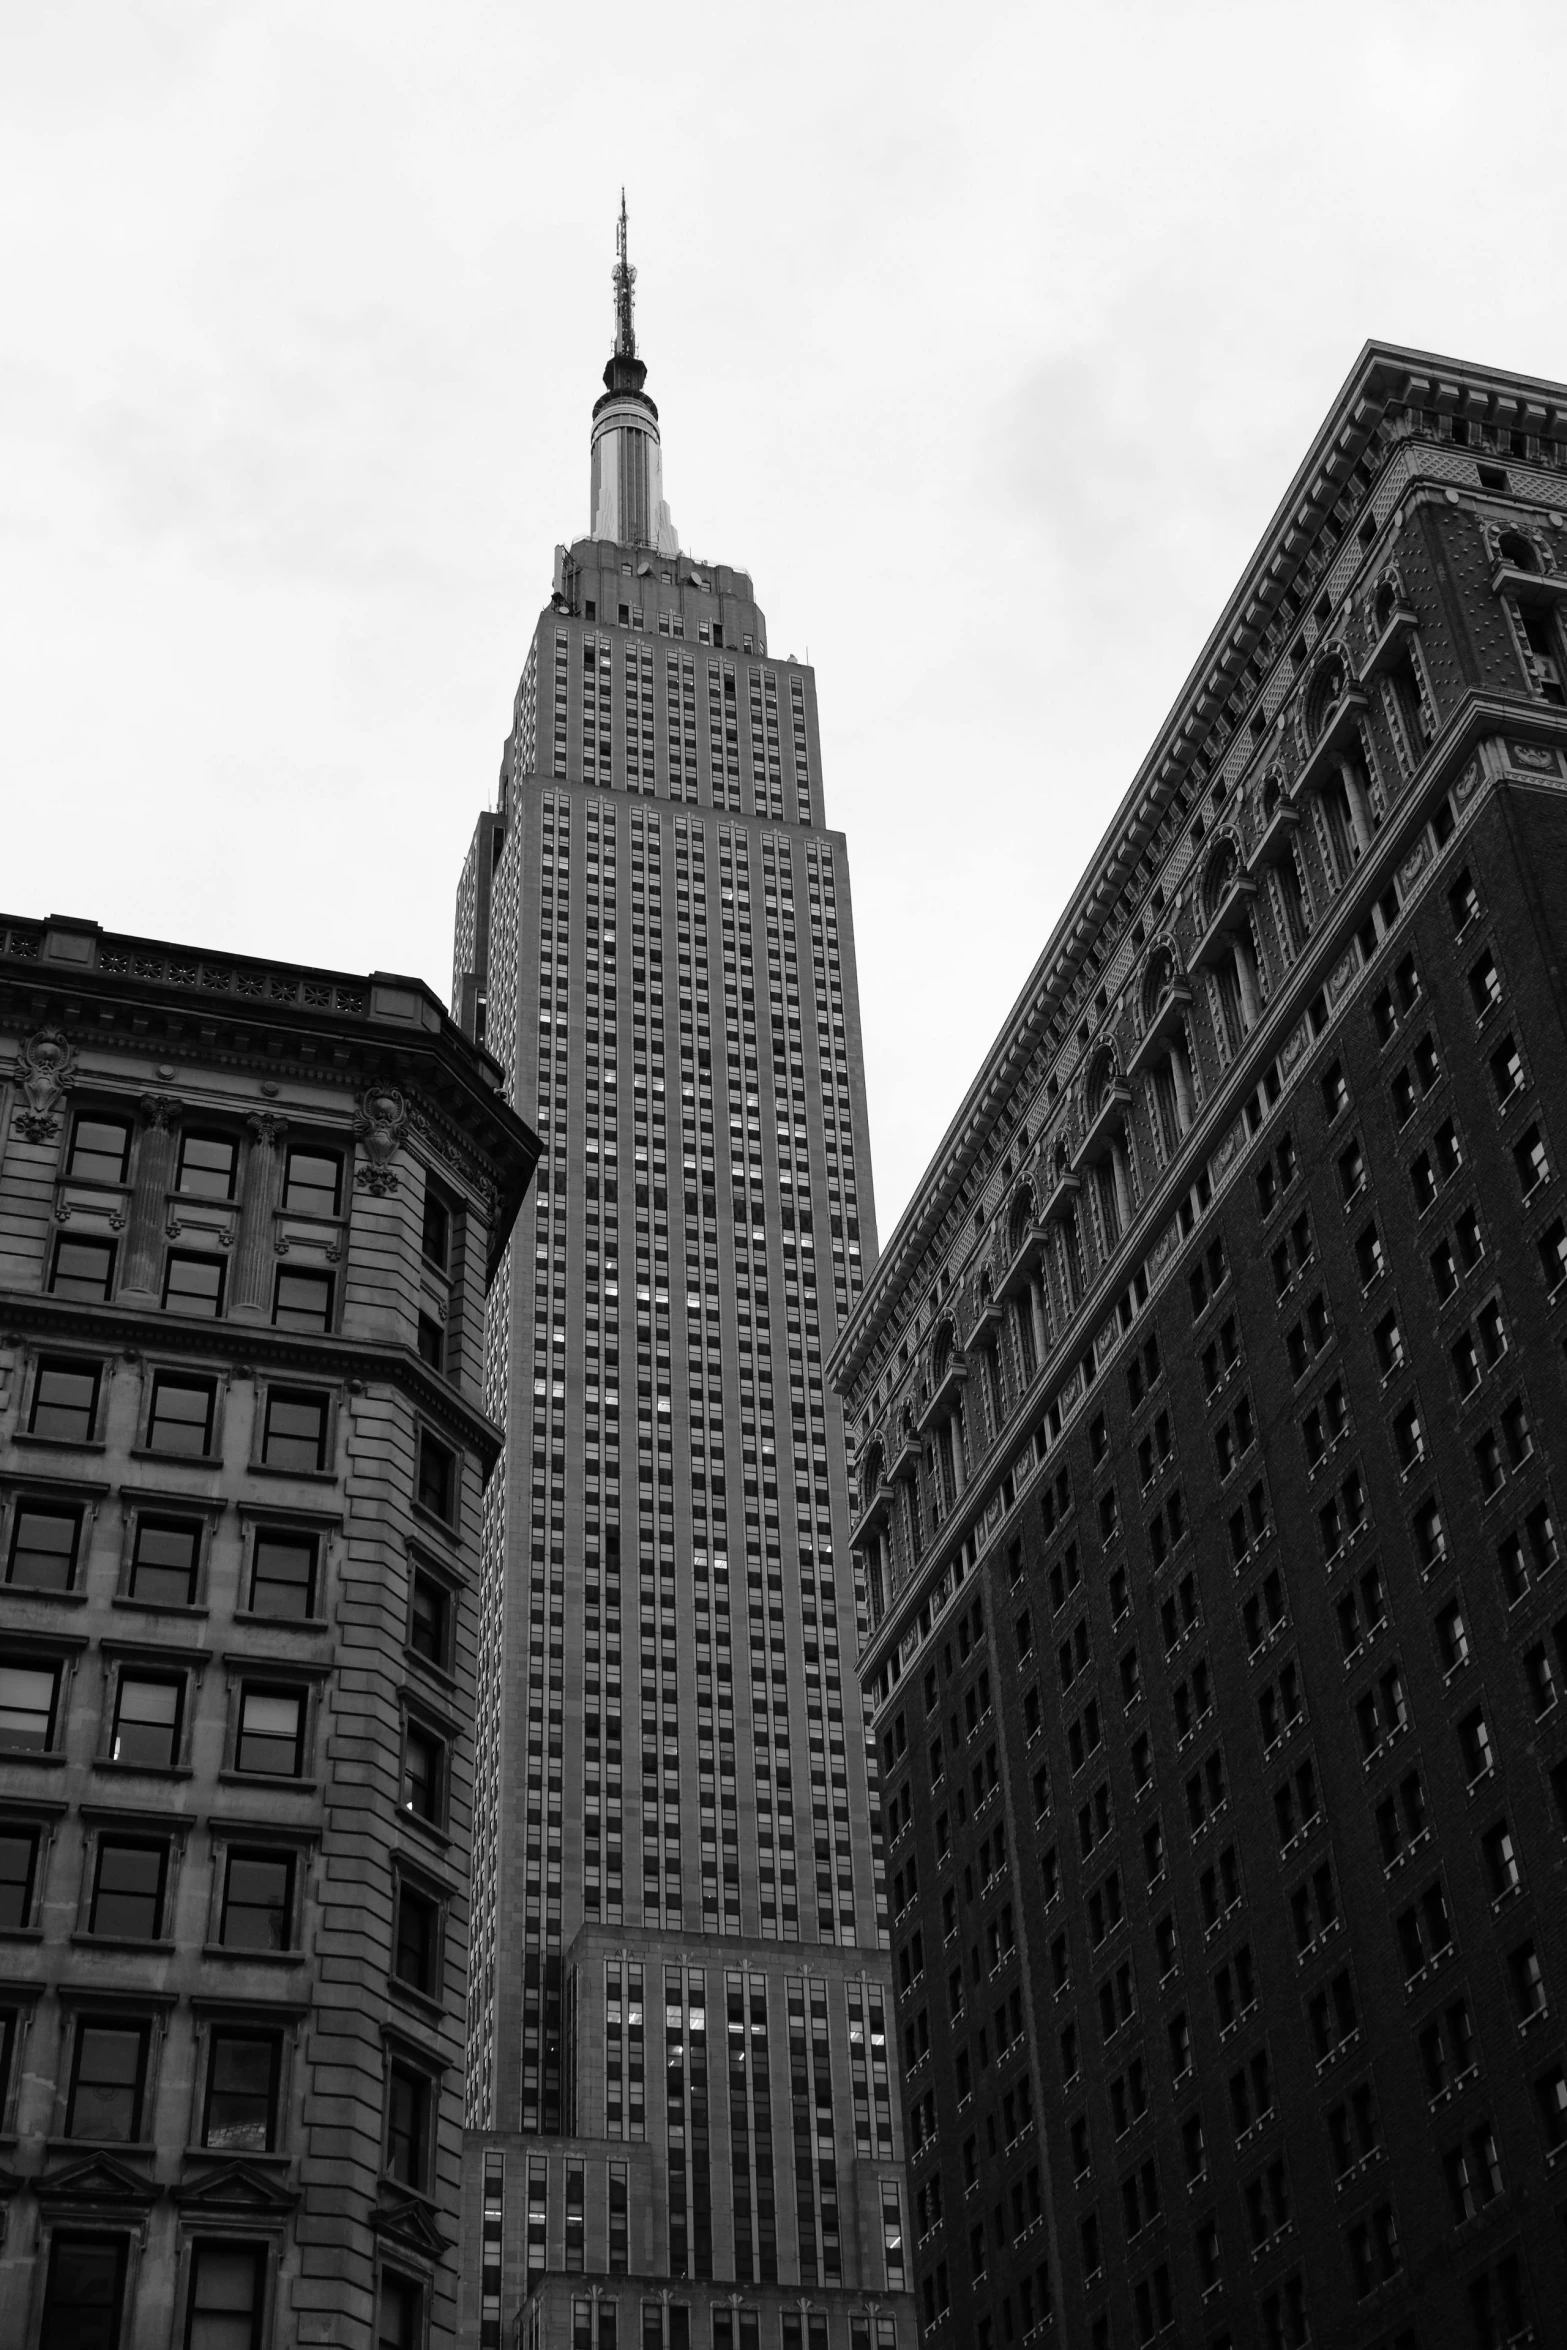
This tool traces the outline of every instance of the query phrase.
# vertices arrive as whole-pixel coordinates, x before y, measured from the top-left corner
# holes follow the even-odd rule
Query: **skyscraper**
[[[852,1666],[862,1606],[848,1563],[849,1461],[823,1365],[859,1294],[874,1232],[846,846],[826,827],[813,673],[773,654],[747,574],[681,550],[662,492],[659,421],[636,345],[623,203],[615,275],[615,342],[591,425],[591,535],[556,551],[553,590],[523,664],[495,812],[482,815],[458,893],[453,1009],[498,1058],[545,1140],[536,1201],[493,1292],[487,1401],[509,1431],[485,1524],[470,2016],[471,2223],[466,2258],[483,2343],[525,2307],[524,2331],[603,2350],[635,2333],[648,2350],[842,2350],[912,2339],[903,2270],[900,2144],[886,2026],[890,1998],[875,1770]]]
[[[1558,1529],[1567,1469],[1564,888],[1567,871],[1567,388],[1376,345],[1362,352],[965,1098],[865,1292],[832,1365],[860,1434],[857,1527],[875,1625],[861,1660],[882,1745],[922,2339],[995,2350],[1048,2324],[1074,2350],[1170,2341],[1215,2350],[1454,2350],[1560,2339],[1567,2306],[1564,1835],[1567,1831],[1567,1609]]]

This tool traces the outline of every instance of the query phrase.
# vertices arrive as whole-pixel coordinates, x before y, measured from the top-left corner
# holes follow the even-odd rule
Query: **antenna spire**
[[[628,261],[628,223],[625,190],[623,185],[621,209],[617,229],[617,258],[612,279],[615,296],[616,330],[614,353],[617,358],[635,359],[636,351],[633,317],[634,289],[637,272]]]

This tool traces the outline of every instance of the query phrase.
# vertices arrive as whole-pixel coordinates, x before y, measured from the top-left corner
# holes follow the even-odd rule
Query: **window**
[[[266,2253],[259,2245],[198,2242],[192,2249],[191,2286],[185,2350],[260,2350],[265,2300]]]
[[[23,1931],[31,1925],[40,1845],[39,1830],[0,1823],[0,1931]],[[0,2073],[0,2095],[4,2088],[4,2076]]]
[[[450,1658],[451,1596],[443,1582],[416,1566],[411,1573],[407,1645],[417,1654],[438,1668],[445,1669]]]
[[[329,1421],[329,1399],[325,1394],[278,1388],[268,1388],[262,1439],[262,1460],[265,1466],[296,1472],[315,1472],[326,1468]]]
[[[74,1123],[67,1170],[70,1179],[119,1185],[126,1181],[132,1132],[130,1121],[80,1113]]]
[[[423,2286],[415,2280],[384,2270],[381,2275],[377,2306],[377,2325],[375,2350],[420,2350],[423,2338]]]
[[[66,2124],[67,2137],[103,2143],[132,2143],[140,2139],[151,2027],[143,2021],[94,2020],[84,2016],[78,2024]]]
[[[176,1188],[183,1193],[226,1201],[233,1197],[238,1154],[236,1141],[231,1137],[187,1129],[182,1135],[179,1155]]]
[[[428,2168],[432,2096],[429,2078],[409,2064],[394,2058],[388,2072],[386,2170],[392,2178],[419,2192],[425,2191]]]
[[[449,1523],[453,1517],[456,1493],[456,1461],[453,1453],[426,1430],[421,1430],[419,1443],[417,1499],[421,1507]]]
[[[443,1368],[445,1353],[445,1334],[441,1324],[433,1316],[421,1311],[417,1321],[417,1352],[425,1362],[438,1371]]]
[[[23,1498],[17,1502],[7,1563],[7,1580],[11,1585],[36,1590],[68,1591],[73,1587],[81,1535],[82,1513],[80,1508],[46,1507]]]
[[[335,1217],[340,1213],[342,1181],[342,1162],[339,1156],[297,1146],[288,1150],[282,1206],[290,1213]]]
[[[292,1947],[294,1860],[291,1854],[265,1849],[230,1848],[226,1857],[218,1940],[225,1949],[283,1951]]]
[[[33,1665],[0,1661],[0,1753],[39,1753],[48,1751],[54,1742],[60,1673],[59,1664]]]
[[[274,2150],[277,2137],[277,2102],[282,2045],[278,2034],[226,2027],[214,2028],[211,2036],[202,2127],[202,2144],[207,2148],[229,2152],[265,2153]]]
[[[167,1260],[162,1304],[167,1311],[195,1318],[217,1318],[223,1311],[225,1264],[219,1257],[171,1251]]]
[[[118,1764],[141,1768],[167,1769],[179,1761],[184,1689],[183,1679],[164,1676],[145,1676],[122,1670],[117,1688],[109,1759]]]
[[[427,1997],[439,1997],[441,1987],[442,1961],[441,1908],[438,1900],[403,1880],[398,1880],[392,1972],[399,1981]]]
[[[303,1772],[307,1698],[304,1692],[247,1682],[240,1690],[234,1769],[240,1773],[298,1778]]]
[[[278,1269],[272,1321],[278,1327],[302,1331],[322,1332],[331,1330],[333,1318],[334,1284],[331,1274]]]
[[[307,1620],[316,1613],[317,1536],[276,1528],[259,1527],[254,1538],[249,1603],[250,1612],[276,1619]]]
[[[52,2237],[39,2341],[71,2345],[71,2350],[118,2350],[129,2243],[129,2235],[91,2236],[61,2231]]]
[[[1384,2202],[1375,2206],[1369,2215],[1348,2228],[1347,2240],[1358,2297],[1363,2299],[1398,2274],[1402,2262],[1392,2204]]]
[[[137,1515],[129,1579],[129,1595],[146,1606],[189,1607],[195,1603],[202,1531],[200,1521]]]
[[[169,1845],[159,1841],[132,1841],[104,1837],[99,1840],[87,1930],[94,1936],[119,1940],[157,1941],[161,1934],[169,1858]]]
[[[43,1359],[39,1365],[29,1422],[29,1434],[65,1442],[83,1444],[93,1440],[101,1375],[100,1366],[67,1359]]]
[[[187,1457],[204,1458],[211,1452],[217,1392],[213,1382],[192,1380],[167,1373],[155,1375],[148,1429],[148,1445],[150,1450]]]
[[[55,1240],[48,1287],[51,1294],[91,1302],[100,1302],[109,1298],[112,1288],[116,1251],[114,1243],[99,1239],[60,1236]]]
[[[404,1732],[403,1808],[418,1818],[439,1825],[444,1817],[445,1776],[445,1743],[436,1733],[416,1722],[409,1721]]]
[[[424,1258],[443,1273],[449,1270],[453,1221],[451,1209],[427,1179],[424,1203],[421,1245]]]

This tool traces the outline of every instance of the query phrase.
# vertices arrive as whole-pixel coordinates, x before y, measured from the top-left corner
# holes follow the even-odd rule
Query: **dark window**
[[[377,2308],[376,2350],[418,2350],[422,2338],[423,2290],[419,2282],[384,2270],[381,2277]],[[601,2311],[600,2324],[602,2335],[603,2315]]]
[[[61,2350],[118,2350],[129,2239],[124,2235],[101,2237],[56,2233],[52,2240],[39,2341],[61,2345]]]
[[[69,2138],[126,2144],[139,2139],[150,2030],[146,2023],[93,2022],[83,2018],[78,2028],[66,2128]]]
[[[276,1326],[303,1331],[328,1331],[332,1326],[334,1285],[332,1275],[314,1272],[280,1270],[277,1274],[273,1321]]]
[[[247,1683],[241,1687],[234,1768],[240,1772],[283,1777],[302,1776],[306,1707],[304,1692]]]
[[[112,1286],[116,1251],[114,1243],[100,1239],[72,1238],[61,1235],[55,1241],[49,1284],[50,1294],[87,1301],[100,1302],[109,1298]]]
[[[227,1857],[219,1937],[222,1947],[282,1951],[291,1947],[294,1860],[291,1855],[268,1850],[230,1849]]]
[[[205,1457],[211,1450],[217,1391],[213,1382],[192,1380],[161,1372],[155,1377],[147,1441],[151,1450],[187,1457]]]
[[[404,1882],[399,1884],[398,1891],[393,1972],[400,1981],[428,1997],[439,1995],[441,1959],[440,1908],[439,1902]]]
[[[329,1400],[324,1394],[269,1388],[267,1395],[262,1452],[265,1465],[295,1471],[316,1471],[325,1467],[329,1409]]]
[[[58,1665],[32,1666],[0,1661],[0,1752],[45,1752],[53,1745],[60,1670]]]
[[[99,1843],[88,1929],[93,1935],[123,1940],[154,1941],[160,1937],[168,1863],[168,1846],[160,1842],[130,1842],[103,1838]]]
[[[444,1273],[448,1268],[451,1248],[452,1220],[451,1210],[427,1182],[423,1212],[422,1251],[425,1258]]]
[[[39,1831],[4,1825],[0,1830],[0,1930],[12,1931],[26,1928],[31,1922],[39,1846]],[[0,2074],[0,2094],[5,2082]]]
[[[283,1206],[290,1212],[335,1217],[341,1211],[342,1163],[338,1156],[296,1146],[288,1151]]]
[[[23,1500],[16,1507],[6,1578],[10,1584],[33,1589],[65,1591],[73,1586],[81,1529],[81,1509],[51,1509]]]
[[[102,1118],[84,1113],[78,1115],[74,1125],[67,1172],[71,1179],[121,1184],[126,1180],[132,1129],[128,1120]]]
[[[165,1310],[194,1318],[215,1318],[222,1314],[225,1267],[223,1260],[212,1256],[170,1252],[166,1268],[163,1302]]]
[[[431,2087],[428,2077],[395,2059],[389,2066],[386,2167],[392,2178],[421,2192],[425,2189],[428,2164]]]
[[[415,1568],[411,1578],[408,1644],[416,1653],[442,1669],[446,1666],[449,1652],[450,1616],[450,1596],[445,1586],[428,1573]]]
[[[431,1316],[422,1312],[418,1315],[417,1342],[418,1352],[423,1360],[439,1371],[443,1367],[444,1357],[445,1335],[441,1325]]]
[[[235,1139],[216,1134],[188,1131],[182,1135],[177,1174],[177,1188],[183,1193],[223,1200],[233,1198],[238,1146]]]
[[[31,1434],[79,1444],[92,1441],[101,1373],[96,1365],[57,1359],[40,1361],[29,1426]]]
[[[191,2294],[184,2350],[260,2350],[265,2297],[266,2255],[262,2247],[250,2244],[198,2243],[193,2248]]]
[[[129,1586],[130,1596],[144,1604],[187,1607],[195,1603],[202,1526],[197,1521],[138,1516],[136,1528]]]
[[[456,1462],[451,1451],[425,1431],[420,1432],[417,1500],[427,1510],[449,1522],[453,1514],[456,1485]]]
[[[182,1712],[183,1680],[177,1678],[142,1676],[122,1671],[117,1692],[110,1757],[114,1762],[139,1767],[166,1768],[178,1761]]]
[[[281,2048],[278,2035],[223,2029],[212,2032],[201,2142],[205,2147],[231,2152],[269,2152],[276,2138],[276,2107]]]
[[[438,1824],[443,1816],[445,1743],[434,1733],[411,1721],[405,1731],[403,1787],[403,1808],[418,1817]]]
[[[251,1612],[275,1618],[308,1619],[314,1614],[317,1555],[317,1537],[261,1527],[255,1535],[249,1604]]]

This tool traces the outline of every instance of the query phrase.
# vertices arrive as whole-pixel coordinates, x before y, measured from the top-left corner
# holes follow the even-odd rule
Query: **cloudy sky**
[[[642,349],[664,425],[666,489],[687,547],[752,569],[774,645],[817,664],[831,816],[850,839],[880,1223],[887,1234],[1334,392],[1367,335],[1567,378],[1561,179],[1567,8],[1522,0],[1497,24],[1471,2],[1004,6],[622,7],[55,0],[0,19],[0,709],[3,905],[216,946],[449,982],[452,887],[478,810],[490,801],[517,675],[559,540],[587,529],[588,418],[609,342],[614,212],[628,184]]]

